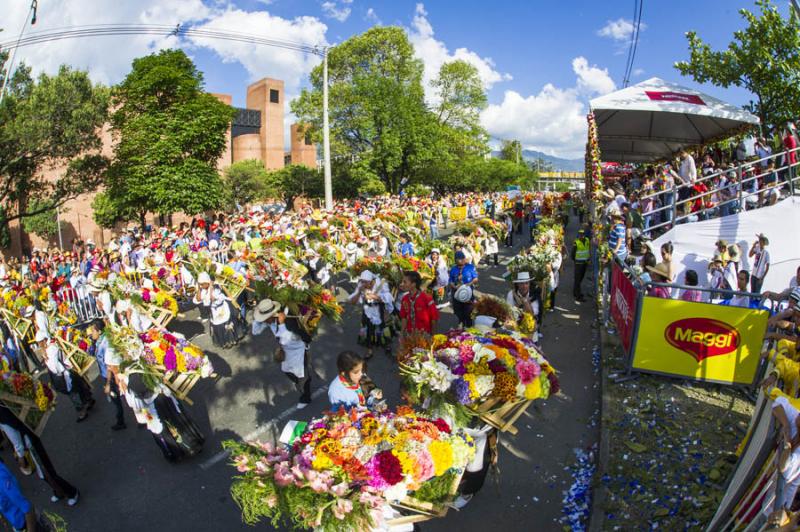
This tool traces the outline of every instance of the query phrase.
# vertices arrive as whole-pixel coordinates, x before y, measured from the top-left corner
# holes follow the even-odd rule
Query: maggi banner
[[[676,300],[644,297],[639,331],[632,363],[633,370],[683,377],[698,380],[732,384],[753,384],[759,363],[759,356],[768,317],[767,311]]]

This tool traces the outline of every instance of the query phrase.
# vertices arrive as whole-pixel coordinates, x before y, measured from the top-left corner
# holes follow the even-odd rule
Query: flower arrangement
[[[316,332],[320,318],[325,317],[335,321],[340,321],[343,309],[331,291],[317,284],[311,283],[306,284],[304,288],[297,288],[288,285],[276,286],[268,281],[254,281],[254,289],[258,299],[269,298],[283,306],[288,308],[291,315],[299,317],[301,323],[311,335]]]
[[[506,402],[525,400],[544,399],[558,392],[559,386],[555,371],[529,339],[517,333],[481,332],[474,329],[452,331],[447,335],[435,335],[430,352],[413,351],[407,362],[400,364],[400,372],[412,398],[430,398],[434,408],[442,408],[455,419],[467,419],[479,404],[492,396]]]
[[[32,375],[25,373],[16,372],[12,370],[8,370],[0,374],[0,392],[32,401],[36,405],[36,409],[41,413],[47,412],[55,407],[55,394],[49,385],[37,379],[34,379]]]
[[[204,378],[212,375],[213,369],[210,361],[203,351],[182,337],[153,328],[139,336],[144,348],[141,358],[148,364],[159,367],[163,367],[167,372],[186,373],[196,373]]]
[[[267,517],[275,527],[285,523],[296,529],[312,528],[323,531],[368,530],[383,523],[382,509],[386,504],[402,500],[410,495],[439,505],[453,499],[451,487],[474,454],[474,444],[469,436],[451,428],[443,419],[427,419],[407,407],[401,407],[395,412],[376,413],[365,409],[341,410],[311,421],[303,434],[288,448],[258,443],[225,442],[224,446],[233,455],[233,464],[239,473],[231,489],[232,495],[242,510],[244,521],[252,525]]]
[[[393,262],[380,257],[364,257],[358,261],[350,268],[350,272],[353,277],[358,277],[364,271],[368,270],[374,274],[393,283],[399,283],[397,272]]]
[[[507,302],[495,296],[487,294],[483,294],[477,300],[473,308],[473,317],[480,315],[494,317],[498,325],[508,328],[516,328],[516,324],[514,318],[514,312]]]

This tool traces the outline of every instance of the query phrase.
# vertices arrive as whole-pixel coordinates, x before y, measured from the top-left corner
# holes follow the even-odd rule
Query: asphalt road
[[[113,407],[104,400],[99,382],[94,382],[97,405],[86,422],[77,424],[70,403],[62,395],[42,438],[59,474],[81,489],[80,504],[70,509],[65,502],[51,503],[49,487],[37,478],[18,475],[24,492],[38,508],[57,513],[67,521],[69,532],[200,531],[233,531],[254,529],[243,524],[237,507],[228,494],[233,471],[221,451],[221,441],[233,438],[272,438],[289,419],[311,419],[327,406],[326,386],[335,376],[335,357],[342,349],[356,348],[359,314],[353,307],[347,308],[341,323],[324,322],[312,347],[315,402],[302,412],[293,411],[298,395],[270,357],[275,343],[269,334],[247,338],[231,351],[214,347],[193,310],[169,326],[189,336],[210,355],[219,378],[202,380],[189,395],[195,403],[187,409],[208,437],[203,454],[177,465],[166,462],[146,429],[137,429],[131,412],[126,408],[127,430],[112,433]],[[591,359],[592,336],[590,303],[578,304],[572,298],[572,263],[566,260],[554,312],[545,315],[543,351],[559,373],[562,389],[560,396],[538,402],[520,419],[518,436],[501,435],[500,474],[495,480],[491,475],[482,491],[462,511],[451,511],[445,518],[422,523],[422,530],[484,531],[488,525],[499,530],[561,530],[562,496],[572,481],[566,468],[575,461],[574,449],[586,449],[597,441],[598,433],[589,421],[600,405]],[[481,291],[503,296],[510,287],[502,278],[507,260],[529,241],[515,236],[515,247],[501,249],[501,266],[479,266]],[[379,352],[370,363],[369,374],[382,389],[390,405],[398,403],[396,365]],[[439,331],[448,330],[457,323],[449,308],[444,309]],[[5,445],[1,457],[16,472],[11,450]],[[574,217],[567,233],[572,236],[576,230]],[[270,524],[261,524],[255,529],[270,530]]]

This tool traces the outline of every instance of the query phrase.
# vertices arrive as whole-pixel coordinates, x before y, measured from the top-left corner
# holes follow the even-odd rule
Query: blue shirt
[[[616,247],[618,242],[620,242],[620,247],[616,252],[616,256],[623,257],[627,255],[626,239],[626,231],[625,227],[622,223],[618,223],[612,227],[609,233],[608,241],[609,249],[613,252]]]
[[[94,354],[97,362],[99,373],[104,381],[107,377],[107,367],[105,361],[105,356],[108,349],[110,349],[107,338],[102,334],[94,346]]]
[[[449,282],[457,286],[461,284],[465,284],[477,279],[478,275],[474,265],[468,263],[462,267],[455,265],[450,269],[449,276]],[[461,274],[461,280],[458,279],[460,272]]]
[[[405,242],[399,246],[399,252],[401,256],[406,257],[410,257],[414,255],[414,251],[413,244],[409,242]]]
[[[31,504],[23,495],[20,490],[17,480],[4,464],[0,461],[0,511],[11,526],[17,529],[23,529],[26,525],[25,520],[25,516],[31,509]]]

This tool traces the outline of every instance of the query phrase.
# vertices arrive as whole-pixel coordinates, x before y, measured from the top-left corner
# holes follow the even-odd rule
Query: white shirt
[[[46,354],[46,358],[45,363],[49,371],[57,375],[63,375],[68,373],[69,368],[68,363],[62,356],[59,346],[54,342],[48,342],[45,352]]]
[[[34,322],[36,326],[36,331],[43,331],[45,334],[47,339],[51,338],[50,330],[50,326],[49,318],[45,312],[37,309],[34,313]]]
[[[366,304],[363,290],[360,294],[358,287],[355,292],[350,296],[352,300],[358,293],[358,300],[362,305],[364,313],[373,325],[380,325],[382,321],[379,305],[370,305]],[[376,278],[374,291],[383,303],[386,314],[390,314],[394,309],[394,303],[392,295],[387,284],[380,279]]]
[[[272,323],[269,327],[273,334],[280,344],[285,354],[285,359],[281,364],[281,371],[293,374],[297,377],[302,379],[305,375],[304,362],[306,345],[300,337],[287,329],[285,324]]]
[[[770,255],[768,249],[761,249],[759,244],[755,249],[755,261],[752,275],[760,279],[766,275],[768,266],[770,265]]]
[[[697,174],[695,162],[692,156],[687,154],[687,157],[681,160],[679,174],[684,181],[685,184],[693,184],[697,178]]]
[[[214,302],[211,306],[211,323],[214,325],[221,325],[227,323],[231,318],[229,306],[225,297],[221,295],[221,291],[215,290],[214,298]]]

